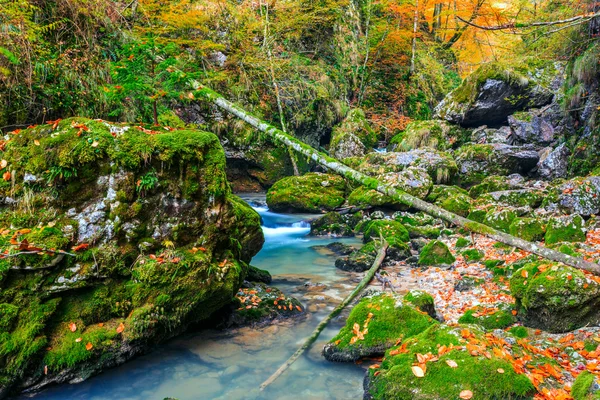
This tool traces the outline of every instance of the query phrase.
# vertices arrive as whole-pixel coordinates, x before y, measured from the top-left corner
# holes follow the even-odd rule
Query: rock
[[[331,156],[340,160],[350,157],[360,157],[371,151],[377,142],[377,135],[370,126],[362,110],[358,109],[352,109],[341,124],[333,128],[332,137],[330,147],[330,152]]]
[[[420,290],[410,290],[403,298],[403,300],[413,305],[419,310],[428,314],[431,318],[436,319],[437,317],[435,307],[434,299],[431,295],[424,291]]]
[[[461,128],[455,125],[452,125],[443,120],[428,120],[426,121],[415,121],[411,122],[406,126],[405,130],[391,139],[388,147],[388,151],[408,151],[422,148],[426,148],[443,151],[448,150],[455,141],[465,134]]]
[[[552,218],[550,218],[545,235],[545,243],[549,245],[560,242],[585,242],[586,238],[586,233],[585,222],[581,216],[577,214]]]
[[[249,288],[243,288],[238,291],[231,306],[232,312],[227,316],[226,320],[222,323],[224,327],[257,326],[262,326],[276,319],[281,319],[293,317],[303,314],[304,310],[301,304],[297,299],[288,296],[275,287],[270,287],[262,283],[258,283]]]
[[[484,178],[493,175],[509,175],[514,173],[525,174],[532,170],[537,164],[539,160],[539,154],[531,147],[523,146],[523,147],[500,144],[475,144],[463,146],[457,150],[455,154],[457,163],[459,167],[461,183],[473,185],[482,182]]]
[[[546,232],[545,226],[538,220],[534,218],[515,218],[512,222],[509,227],[509,233],[514,236],[518,237],[527,241],[539,241],[543,240]]]
[[[504,329],[514,324],[516,320],[512,313],[513,309],[510,304],[500,304],[492,309],[480,306],[477,306],[468,310],[458,319],[458,323],[465,324],[474,324],[479,325],[488,330],[500,329]]]
[[[487,357],[482,354],[475,357],[463,349],[465,335],[473,341],[486,347],[492,346],[485,336],[485,332],[475,326],[467,326],[461,325],[452,327],[442,324],[436,324],[418,334],[403,340],[401,345],[388,350],[384,359],[379,368],[368,370],[365,380],[365,398],[381,400],[386,399],[459,399],[462,391],[468,388],[474,399],[520,399],[531,398],[537,391],[533,384],[525,375],[516,373],[510,362],[492,353]],[[417,366],[417,353],[422,358],[428,354],[437,355],[440,348],[449,349],[432,362],[425,362],[426,371],[422,377],[416,376],[413,367]],[[499,369],[504,370],[502,374],[498,373]]]
[[[438,240],[431,240],[421,251],[419,257],[418,264],[421,266],[437,266],[447,264],[453,264],[456,260],[446,245],[446,244]]]
[[[401,209],[407,207],[388,196],[382,194],[375,190],[369,189],[363,186],[361,186],[351,192],[347,200],[348,205],[362,209],[374,208],[379,207],[393,209]]]
[[[377,177],[381,182],[389,185],[399,190],[421,199],[425,198],[433,185],[432,179],[431,178],[425,169],[416,167],[409,167],[400,172],[393,172],[384,174]]]
[[[474,143],[481,144],[488,144],[497,143],[508,144],[512,144],[512,132],[510,127],[504,126],[498,129],[492,128],[488,128],[487,126],[483,126],[473,130],[472,135],[472,139]]]
[[[350,237],[354,236],[353,228],[358,221],[353,220],[352,216],[342,215],[336,212],[330,212],[321,217],[311,222],[310,236],[323,236],[346,237]]]
[[[352,272],[363,272],[369,269],[375,260],[377,252],[374,241],[361,247],[361,249],[353,251],[349,256],[340,258],[335,261],[335,267],[342,270]]]
[[[471,207],[471,199],[465,190],[455,186],[435,185],[426,200],[449,211],[459,215],[465,217],[469,214]]]
[[[345,362],[353,362],[365,357],[370,357],[383,355],[385,350],[393,346],[398,338],[406,338],[416,335],[437,322],[430,317],[416,310],[398,297],[383,293],[366,296],[352,309],[344,327],[340,331],[323,349],[323,355],[328,361]]]
[[[545,68],[539,69],[533,73],[513,70],[497,63],[487,63],[466,78],[460,86],[449,94],[435,109],[435,117],[466,127],[476,127],[486,124],[490,126],[498,126],[506,124],[509,116],[515,112],[543,106],[549,104],[553,98],[553,94],[548,88],[548,80],[552,78],[558,73],[552,64],[548,64]],[[538,72],[542,72],[545,77],[540,77]]]
[[[533,189],[518,189],[516,190],[507,190],[492,192],[486,194],[479,197],[475,203],[476,206],[481,205],[483,206],[492,204],[495,205],[500,205],[508,207],[525,207],[538,208],[542,203],[547,194],[541,190]]]
[[[468,276],[462,276],[460,280],[454,285],[454,290],[461,292],[469,291],[473,289],[478,286],[482,285],[485,281],[481,278],[476,277],[466,275]]]
[[[575,178],[559,186],[558,190],[557,201],[561,209],[571,214],[579,214],[586,217],[600,213],[600,176],[591,176],[586,178]]]
[[[457,167],[456,163],[450,154],[429,149],[418,149],[406,152],[370,153],[362,158],[353,158],[345,160],[346,164],[368,175],[375,176],[393,172],[400,172],[409,167],[419,167],[425,169],[435,183],[444,183],[450,180],[457,172]]]
[[[514,208],[507,208],[503,209],[493,209],[487,212],[483,222],[484,224],[501,231],[508,233],[511,225],[516,218],[520,215],[518,211]]]
[[[15,184],[5,187],[19,203],[36,204],[35,208],[26,211],[26,207],[0,207],[0,216],[3,226],[17,225],[7,230],[20,242],[75,255],[57,255],[54,251],[5,259],[0,264],[0,364],[0,386],[36,390],[51,384],[80,381],[124,362],[185,331],[190,324],[201,322],[229,303],[247,275],[247,265],[264,243],[259,214],[231,193],[225,174],[225,155],[217,137],[210,133],[191,130],[168,131],[159,128],[151,135],[141,130],[82,117],[58,121],[55,128],[45,125],[23,130],[8,141],[3,156],[14,172]],[[24,182],[25,171],[47,181],[32,194]]]
[[[549,264],[546,262],[531,262],[514,273],[510,281],[511,294],[515,297],[518,310],[518,317],[526,326],[554,333],[567,332],[585,326],[597,326],[600,322],[600,285],[593,280],[587,278],[580,270],[560,264]]]
[[[250,282],[258,282],[268,284],[272,283],[272,276],[268,271],[260,269],[251,265],[248,268],[248,272],[246,276],[246,280]]]
[[[277,182],[271,187],[267,193],[267,204],[271,210],[279,212],[313,212],[332,211],[342,205],[344,201],[347,186],[345,181],[341,176],[319,173],[309,173],[302,176],[293,176],[285,178]]]
[[[341,255],[347,255],[353,252],[354,248],[351,246],[342,243],[336,242],[327,245],[326,247],[336,254]]]
[[[393,220],[373,220],[364,225],[363,231],[364,235],[363,240],[366,243],[379,238],[380,236],[387,240],[389,243],[400,242],[408,242],[410,238],[407,230],[400,222]]]
[[[508,117],[508,122],[512,130],[515,141],[519,144],[534,144],[542,146],[546,146],[555,142],[557,138],[555,133],[555,129],[550,120],[539,115],[534,111],[522,112],[516,113]]]
[[[483,194],[492,192],[508,190],[513,190],[522,189],[521,182],[523,181],[523,177],[519,180],[513,179],[509,179],[505,176],[488,176],[480,183],[474,186],[469,189],[469,195],[473,198],[477,198]]]
[[[468,249],[464,250],[460,253],[468,264],[477,262],[483,259],[485,255],[483,251],[473,248],[472,249]]]
[[[549,180],[553,180],[559,178],[566,178],[568,171],[568,161],[571,153],[564,142],[555,149],[541,157],[537,167],[537,173],[542,179]]]

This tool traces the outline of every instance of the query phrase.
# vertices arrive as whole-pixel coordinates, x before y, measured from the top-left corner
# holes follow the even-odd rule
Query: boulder
[[[376,178],[381,182],[387,184],[399,190],[418,198],[423,199],[427,196],[433,184],[432,178],[424,168],[411,166],[399,172],[391,172],[380,175]]]
[[[406,126],[405,130],[391,139],[388,147],[388,151],[408,151],[422,148],[426,148],[443,151],[450,149],[453,143],[462,138],[465,134],[464,130],[443,120],[429,120],[425,121],[415,121],[411,122]]]
[[[502,176],[489,176],[485,178],[478,184],[469,188],[469,195],[473,198],[477,198],[483,194],[498,191],[522,189],[523,188],[524,178],[516,173],[508,177]]]
[[[404,301],[409,303],[416,307],[419,310],[428,314],[430,317],[435,319],[437,316],[436,314],[434,298],[428,293],[422,290],[418,290],[410,290],[403,298]]]
[[[389,349],[379,367],[369,369],[364,383],[365,393],[364,398],[380,400],[389,399],[458,399],[462,398],[485,399],[531,399],[537,391],[533,384],[525,375],[516,373],[510,361],[503,357],[502,352],[488,351],[499,339],[492,336],[486,337],[485,331],[474,325],[449,326],[442,324],[434,324],[419,334],[407,338],[399,345]]]
[[[568,161],[571,153],[565,143],[563,143],[554,149],[548,148],[548,151],[542,151],[539,162],[537,166],[537,174],[543,179],[548,180],[552,180],[560,178],[566,178],[568,173]]]
[[[267,193],[267,204],[271,210],[279,212],[311,212],[315,213],[327,211],[332,211],[339,207],[344,203],[347,186],[346,181],[341,177],[337,175],[318,173],[310,173],[300,176],[293,176],[282,179],[277,182],[271,187]]]
[[[430,266],[449,265],[453,264],[456,260],[448,248],[446,244],[441,241],[437,240],[433,240],[426,245],[426,246],[422,248],[420,254],[419,253],[418,265],[423,266]]]
[[[566,182],[558,187],[557,193],[557,201],[561,209],[570,214],[576,213],[586,217],[600,213],[600,176],[591,176],[586,178],[578,177]]]
[[[310,236],[323,236],[346,237],[350,237],[354,236],[353,229],[357,222],[351,215],[345,215],[335,212],[330,212],[311,222]]]
[[[510,281],[511,294],[515,297],[518,310],[518,317],[526,326],[554,333],[567,332],[585,326],[597,326],[600,322],[600,285],[593,280],[588,278],[579,270],[568,266],[543,262],[533,262],[525,265],[514,273]]]
[[[472,135],[472,140],[474,143],[483,144],[501,143],[504,144],[512,144],[512,132],[510,127],[506,126],[498,128],[488,128],[487,126],[483,126],[473,130]]]
[[[466,310],[464,314],[458,319],[458,323],[463,324],[474,324],[479,325],[487,330],[504,329],[512,325],[517,321],[515,317],[512,313],[513,309],[512,305],[508,304],[499,304],[493,307],[487,307],[479,306]]]
[[[333,128],[332,137],[330,145],[330,152],[331,156],[340,160],[350,157],[360,157],[371,151],[377,142],[377,135],[370,126],[362,110],[358,109],[353,109],[348,114],[341,124]]]
[[[464,189],[454,186],[436,185],[427,197],[427,201],[432,203],[458,215],[465,217],[469,214],[471,207],[471,202],[472,200]]]
[[[351,192],[347,200],[348,205],[361,209],[378,208],[386,208],[398,210],[399,209],[406,208],[406,206],[390,197],[375,190],[369,189],[364,186],[360,186]]]
[[[18,207],[0,206],[0,219],[5,229],[2,251],[18,255],[0,260],[0,393],[14,385],[35,390],[50,384],[80,381],[142,353],[158,343],[184,332],[189,325],[206,319],[230,302],[248,274],[248,262],[260,249],[264,240],[258,213],[232,194],[225,175],[225,155],[217,137],[211,133],[189,130],[170,131],[161,129],[156,131],[82,118],[73,118],[21,131],[4,144],[2,157],[7,163],[12,182],[0,185],[1,197],[10,197]],[[45,182],[31,191],[32,176]]]
[[[394,295],[379,293],[370,296],[366,296],[352,309],[344,327],[340,331],[329,343],[324,346],[323,355],[328,361],[345,362],[353,362],[365,357],[382,356],[387,349],[393,346],[399,338],[407,338],[420,333],[437,322],[425,313],[417,310],[407,302]]]
[[[509,233],[514,236],[518,237],[527,241],[539,241],[543,240],[546,232],[546,228],[544,224],[535,218],[515,218],[511,223],[509,227]]]
[[[519,71],[497,63],[490,63],[482,66],[466,78],[461,85],[449,94],[435,109],[435,117],[466,127],[475,127],[483,125],[494,126],[505,125],[508,121],[508,117],[518,111],[544,106],[550,103],[555,95],[548,88],[548,80],[555,76],[557,72],[552,63],[532,73],[521,67]]]
[[[345,160],[346,164],[366,174],[373,176],[394,172],[400,172],[409,167],[419,167],[425,169],[435,183],[443,183],[449,181],[456,173],[458,169],[456,163],[450,154],[443,152],[426,149],[419,149],[406,152],[371,153],[363,158],[354,158]]]
[[[561,242],[584,242],[586,239],[586,233],[585,222],[581,216],[577,214],[562,216],[551,218],[548,223],[545,235],[545,243],[549,245]]]
[[[531,146],[513,146],[502,144],[472,144],[463,146],[456,151],[455,155],[459,170],[461,182],[467,185],[473,185],[481,182],[487,177],[493,175],[509,175],[514,173],[525,174],[532,170],[537,164],[539,160],[539,155]]]
[[[508,122],[513,134],[514,144],[533,144],[543,146],[548,146],[556,141],[557,137],[552,121],[548,118],[539,115],[538,112],[532,111],[527,112],[518,112],[508,117]]]

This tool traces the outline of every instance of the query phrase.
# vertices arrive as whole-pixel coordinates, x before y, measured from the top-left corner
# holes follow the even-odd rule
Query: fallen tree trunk
[[[368,284],[372,280],[385,258],[388,246],[388,244],[384,239],[375,260],[365,276],[351,293],[316,327],[312,334],[296,352],[274,373],[264,382],[260,386],[261,391],[276,380],[281,375],[316,341],[320,334],[331,320],[339,314]]]
[[[469,231],[487,236],[494,240],[529,252],[550,260],[560,262],[570,266],[600,275],[600,265],[541,246],[497,230],[486,225],[467,219],[394,188],[347,166],[334,159],[318,151],[271,125],[261,120],[225,99],[223,96],[208,88],[200,86],[194,94],[195,98],[202,98],[233,114],[259,130],[265,133],[273,140],[284,146],[288,146],[310,158],[322,166],[366,187],[377,191],[390,197],[399,202],[422,211],[428,214],[464,228]]]

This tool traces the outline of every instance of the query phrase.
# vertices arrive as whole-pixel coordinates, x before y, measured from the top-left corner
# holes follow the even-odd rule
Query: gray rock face
[[[541,178],[547,180],[551,180],[559,178],[566,178],[568,171],[568,160],[570,155],[570,151],[563,142],[555,149],[548,152],[540,157],[540,161],[538,164],[538,173]]]
[[[592,176],[587,178],[577,178],[565,183],[559,187],[558,204],[562,209],[571,214],[579,214],[583,216],[588,216],[600,213],[600,176]]]
[[[512,132],[510,127],[505,126],[497,129],[493,128],[488,128],[486,125],[481,127],[477,128],[473,131],[473,141],[477,143],[486,143],[490,144],[495,143],[508,144],[512,144]]]
[[[335,158],[340,160],[345,158],[352,157],[362,157],[367,153],[367,149],[360,139],[360,138],[355,135],[350,133],[346,133],[337,141],[332,143],[330,150],[331,155]]]
[[[417,167],[409,167],[398,173],[394,172],[385,174],[378,177],[381,181],[421,199],[425,198],[433,186],[433,182],[427,171],[425,169]]]
[[[532,111],[514,114],[508,117],[508,122],[512,130],[515,144],[535,144],[545,146],[554,143],[558,137],[567,129],[562,124],[562,112],[553,107],[544,111]]]

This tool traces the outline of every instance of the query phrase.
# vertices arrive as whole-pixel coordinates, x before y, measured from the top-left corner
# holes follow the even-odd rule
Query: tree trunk
[[[383,239],[381,247],[371,267],[367,272],[365,276],[351,293],[316,327],[312,334],[296,352],[273,374],[264,382],[260,386],[261,391],[276,380],[281,375],[317,340],[320,334],[331,320],[339,314],[368,284],[372,279],[384,260],[386,255],[388,243]]]
[[[457,215],[392,187],[351,168],[303,143],[297,139],[290,136],[271,125],[261,120],[225,99],[224,97],[208,88],[200,86],[195,93],[196,98],[203,98],[238,117],[266,134],[273,140],[282,145],[291,147],[298,152],[310,158],[322,166],[366,187],[386,195],[401,203],[422,211],[428,214],[464,228],[469,231],[487,236],[497,241],[529,252],[550,260],[559,262],[600,275],[600,265],[550,249],[540,245],[526,241],[482,224]]]
[[[416,46],[418,27],[419,4],[418,0],[415,0],[415,9],[413,25],[413,29],[412,48],[411,56],[410,73],[411,75],[415,73],[415,68]]]

